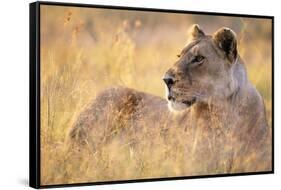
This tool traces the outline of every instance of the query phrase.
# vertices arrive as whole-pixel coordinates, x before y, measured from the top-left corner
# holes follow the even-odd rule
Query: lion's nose
[[[169,75],[165,75],[163,79],[168,88],[169,88],[173,85],[175,81],[173,77]]]

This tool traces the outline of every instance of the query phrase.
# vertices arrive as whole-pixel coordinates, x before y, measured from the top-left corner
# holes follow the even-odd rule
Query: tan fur
[[[170,91],[176,100],[167,102],[175,112],[170,112],[165,99],[124,87],[115,87],[107,90],[100,94],[93,103],[80,115],[70,131],[69,140],[76,145],[79,149],[87,147],[95,152],[101,144],[106,143],[116,136],[121,139],[133,138],[139,134],[146,134],[157,128],[168,130],[173,128],[186,135],[185,139],[187,154],[192,154],[194,159],[202,163],[200,170],[195,168],[190,174],[204,174],[203,163],[208,162],[206,166],[215,174],[219,164],[225,168],[224,172],[246,172],[271,170],[271,145],[270,141],[271,133],[266,121],[264,104],[261,96],[252,84],[248,81],[245,67],[237,52],[235,33],[229,29],[223,28],[213,35],[205,35],[198,25],[194,25],[192,31],[192,41],[182,51],[178,61],[164,75],[174,76],[175,82]],[[205,57],[203,64],[195,65],[190,63],[194,56],[199,54]],[[195,97],[197,101],[190,107],[183,104],[182,101],[189,100]],[[224,163],[219,162],[226,159]],[[193,163],[194,161],[186,160]]]

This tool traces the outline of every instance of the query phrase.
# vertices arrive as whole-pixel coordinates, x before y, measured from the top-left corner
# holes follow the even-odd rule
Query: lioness
[[[138,144],[142,141],[155,141],[154,136],[160,136],[167,147],[172,142],[176,147],[180,141],[184,141],[183,156],[187,164],[180,174],[187,175],[240,172],[264,171],[271,170],[271,145],[269,139],[271,132],[266,121],[264,104],[261,96],[256,89],[248,80],[244,64],[238,52],[236,35],[230,28],[221,28],[212,35],[206,35],[198,25],[193,25],[191,32],[191,42],[180,52],[178,60],[164,75],[163,79],[166,85],[167,100],[145,93],[123,87],[115,87],[107,90],[98,95],[94,102],[82,112],[74,124],[69,134],[70,140],[80,150],[87,149],[94,152],[98,151],[99,147],[116,137],[127,142],[135,141],[130,146],[137,150]],[[154,149],[158,147],[146,147]]]

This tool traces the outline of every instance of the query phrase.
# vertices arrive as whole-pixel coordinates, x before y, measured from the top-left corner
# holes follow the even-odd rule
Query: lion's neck
[[[214,101],[211,100],[209,104],[211,104],[219,106],[223,105],[225,108],[225,105],[231,104],[233,105],[237,105],[236,103],[237,99],[239,102],[239,96],[243,96],[244,92],[247,87],[248,83],[249,84],[247,76],[247,73],[243,60],[242,60],[239,55],[234,63],[233,63],[230,74],[231,75],[231,79],[229,82],[228,88],[228,92],[223,98],[214,100]]]
[[[247,84],[248,82],[247,74],[245,66],[243,61],[241,57],[239,56],[238,56],[236,61],[232,68],[232,74],[235,81],[236,79],[237,85],[236,89],[237,88],[241,88]]]

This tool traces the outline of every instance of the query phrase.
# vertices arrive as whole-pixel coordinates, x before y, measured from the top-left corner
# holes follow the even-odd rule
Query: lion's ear
[[[225,54],[231,63],[232,62],[237,58],[237,42],[236,35],[231,29],[224,27],[220,29],[219,29],[213,36],[214,41],[219,48],[225,52]]]
[[[194,39],[200,38],[206,35],[204,33],[203,31],[199,26],[198,24],[195,24],[191,27],[190,32],[191,34]]]

